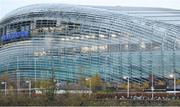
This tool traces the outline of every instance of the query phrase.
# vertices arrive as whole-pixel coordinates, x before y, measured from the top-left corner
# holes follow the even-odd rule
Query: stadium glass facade
[[[35,80],[42,79],[49,79],[53,77],[59,80],[76,82],[82,77],[90,77],[96,74],[100,74],[101,78],[105,81],[110,82],[119,82],[124,81],[122,76],[128,76],[132,82],[139,82],[148,81],[149,76],[153,74],[160,79],[166,79],[171,73],[176,74],[176,77],[179,78],[180,68],[180,25],[149,19],[142,16],[134,16],[128,12],[97,7],[90,7],[69,5],[51,4],[43,4],[41,5],[33,5],[20,8],[6,15],[0,22],[0,34],[1,38],[0,45],[0,75],[7,73],[11,79],[31,78]]]

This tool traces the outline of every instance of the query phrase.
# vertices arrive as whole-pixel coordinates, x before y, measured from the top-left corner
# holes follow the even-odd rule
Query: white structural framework
[[[1,38],[0,45],[0,75],[7,73],[13,79],[20,81],[24,78],[30,78],[35,80],[53,78],[59,80],[76,82],[82,77],[90,77],[98,73],[103,80],[109,82],[124,82],[123,75],[128,76],[131,82],[141,82],[148,81],[148,79],[151,74],[155,75],[156,79],[165,79],[169,77],[169,74],[176,74],[176,78],[179,78],[180,68],[180,34],[179,17],[180,11],[176,10],[152,8],[134,8],[112,7],[84,6],[53,4],[39,4],[37,5],[31,5],[17,9],[6,15],[0,22],[0,34]]]

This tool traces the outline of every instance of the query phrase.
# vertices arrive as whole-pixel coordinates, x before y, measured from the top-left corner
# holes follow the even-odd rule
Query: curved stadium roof
[[[129,7],[111,6],[86,6],[78,5],[60,4],[34,4],[36,5],[31,5],[22,7],[12,11],[3,17],[1,21],[8,18],[24,14],[32,13],[56,11],[62,12],[60,11],[67,12],[74,12],[85,13],[94,14],[92,13],[99,14],[113,14],[111,13],[120,14],[118,13],[123,14],[129,15],[131,16],[142,17],[146,19],[154,20],[171,24],[178,25],[179,27],[180,23],[180,10],[176,10],[163,8],[156,8],[138,7]]]
[[[35,5],[31,5],[23,7],[17,9],[12,11],[9,13],[4,17],[2,18],[5,19],[11,17],[17,16],[19,15],[31,13],[42,12],[52,12],[56,11],[61,12],[72,12],[87,13],[92,14],[90,13],[104,14],[108,12],[106,11],[110,11],[112,10],[100,9],[91,7],[83,6],[74,5],[60,4],[37,4]],[[114,12],[118,13],[115,11],[114,11]]]
[[[1,22],[0,21],[1,26],[8,26],[13,23],[22,22],[25,20],[32,20],[35,22],[41,18],[44,18],[45,20],[52,19],[59,21],[60,26],[61,25],[60,21],[64,21],[71,22],[69,26],[71,26],[71,23],[77,23],[80,25],[80,29],[78,29],[78,35],[73,35],[73,32],[69,32],[70,34],[65,33],[65,36],[63,36],[57,32],[50,36],[48,31],[47,35],[51,39],[41,38],[44,34],[40,36],[33,36],[30,39],[34,45],[29,46],[34,46],[31,50],[40,49],[36,47],[42,46],[44,50],[45,49],[50,47],[44,47],[44,44],[41,45],[37,43],[45,43],[49,40],[55,41],[57,47],[61,48],[78,47],[78,48],[88,46],[106,45],[114,47],[118,47],[120,43],[125,48],[129,49],[134,48],[135,52],[133,54],[132,50],[124,51],[120,51],[117,55],[123,54],[123,60],[126,62],[121,64],[125,71],[120,72],[119,67],[120,67],[116,60],[116,57],[111,57],[111,52],[103,54],[101,55],[108,55],[102,58],[110,57],[114,63],[108,67],[107,71],[111,71],[111,66],[115,65],[115,73],[123,73],[132,72],[133,76],[137,74],[135,71],[137,71],[139,75],[141,70],[145,73],[151,74],[150,70],[156,68],[156,74],[165,76],[169,74],[164,75],[164,67],[167,66],[166,73],[170,73],[171,69],[179,68],[179,62],[176,62],[177,60],[180,48],[179,42],[180,40],[180,28],[178,24],[174,24],[161,20],[155,20],[150,17],[153,14],[154,19],[157,16],[162,18],[166,17],[162,15],[172,14],[179,11],[175,10],[164,9],[154,8],[131,8],[117,7],[81,6],[58,4],[39,4],[37,5],[32,5],[20,8],[15,10],[11,12],[3,18]],[[92,33],[95,33],[98,39],[89,39],[85,40],[83,39],[79,39],[81,37],[77,37],[78,39],[74,39],[74,42],[68,41],[70,36],[85,36],[84,33],[93,37]],[[14,53],[10,51],[12,51],[17,50],[12,46],[21,47],[16,44],[11,44],[11,49],[6,44],[0,49],[2,50],[9,49],[6,51],[2,51],[0,54],[3,57],[5,53]],[[99,72],[103,72],[101,65],[111,62],[106,59],[102,60],[97,68]],[[141,49],[141,45],[148,45],[143,53]],[[78,60],[82,60],[88,61],[88,58],[84,58],[80,55]],[[23,55],[24,50],[24,46],[21,51],[16,52]],[[1,60],[7,61],[8,54],[7,56],[2,58]],[[103,34],[110,38],[104,39],[102,36]],[[94,65],[97,65],[97,61],[94,59]],[[151,53],[151,48],[153,48],[156,50]],[[174,58],[165,57],[166,54]],[[90,65],[87,61],[87,65],[84,62],[84,66],[85,66]],[[118,38],[112,36],[113,32]],[[117,80],[123,75],[118,75]],[[150,13],[149,18],[145,17]],[[16,54],[11,54],[13,58]],[[160,62],[162,66],[157,66]],[[148,64],[154,61],[152,65]],[[102,56],[98,56],[99,60]],[[134,44],[133,47],[130,43]],[[35,42],[36,39],[39,42]],[[171,63],[165,63],[169,61]],[[153,55],[154,59],[151,58]],[[103,60],[106,61],[108,62],[103,62]],[[94,69],[90,69],[89,72],[92,70]],[[149,53],[149,56],[146,54]],[[112,76],[115,78],[115,75]],[[64,67],[68,68],[67,66]],[[72,63],[69,64],[72,65]]]

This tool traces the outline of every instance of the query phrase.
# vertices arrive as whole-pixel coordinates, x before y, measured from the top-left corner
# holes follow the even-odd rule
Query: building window
[[[55,20],[37,20],[36,23],[36,28],[47,27],[56,27],[56,25],[57,21]]]

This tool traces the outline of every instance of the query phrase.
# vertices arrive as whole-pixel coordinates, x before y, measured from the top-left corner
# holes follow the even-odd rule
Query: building
[[[175,74],[179,79],[180,67],[180,11],[176,10],[156,8],[143,8],[121,7],[82,6],[59,4],[39,4],[37,5],[32,5],[16,9],[5,16],[0,22],[0,35],[1,39],[0,44],[0,75],[7,73],[10,78],[22,80],[23,79],[31,79],[35,80],[44,79],[49,79],[54,78],[63,81],[68,81],[77,82],[81,77],[88,78],[98,73],[105,82],[124,82],[123,76],[128,76],[131,82],[140,82],[149,81],[149,76],[153,74],[159,80],[169,78],[169,74]]]

